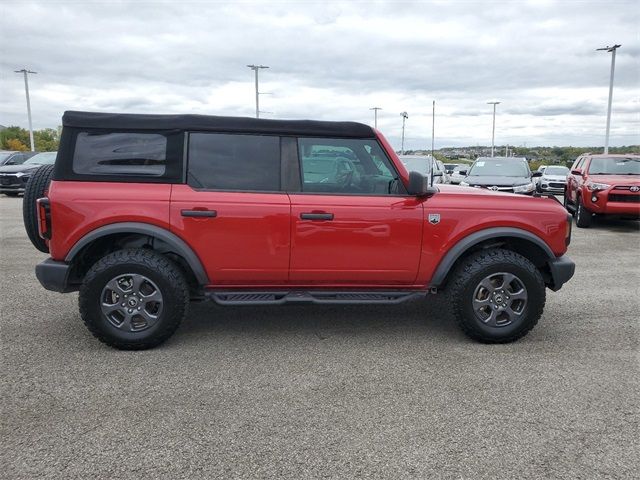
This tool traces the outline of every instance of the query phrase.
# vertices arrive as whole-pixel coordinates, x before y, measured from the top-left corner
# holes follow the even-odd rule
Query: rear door
[[[281,191],[280,137],[276,136],[193,132],[188,135],[187,162],[187,184],[173,185],[170,212],[172,229],[192,247],[203,263],[212,284],[241,286],[276,285],[285,284],[288,277],[290,246],[290,202],[287,194]]]
[[[403,187],[393,166],[375,139],[299,138],[298,143],[300,186],[298,192],[290,192],[292,221],[291,228],[292,244],[290,278],[291,283],[301,285],[340,286],[398,286],[414,284],[419,265],[422,237],[423,209],[421,201],[403,192]]]

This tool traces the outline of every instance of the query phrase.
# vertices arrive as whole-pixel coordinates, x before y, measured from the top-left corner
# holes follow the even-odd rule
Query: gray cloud
[[[13,70],[24,66],[40,72],[31,79],[35,127],[56,126],[64,109],[158,112],[189,112],[251,116],[253,108],[252,77],[245,64],[259,62],[272,67],[262,74],[262,90],[274,93],[261,99],[265,108],[275,117],[370,120],[369,106],[383,106],[379,125],[393,142],[399,137],[398,111],[410,111],[409,128],[416,146],[429,143],[431,98],[438,100],[438,142],[486,143],[488,114],[487,99],[500,98],[499,114],[508,116],[499,134],[516,142],[560,144],[556,135],[566,133],[567,143],[590,144],[601,137],[608,82],[610,56],[594,49],[615,42],[624,44],[617,57],[613,143],[638,143],[638,86],[640,79],[638,33],[639,15],[636,1],[562,2],[544,1],[436,2],[199,2],[56,1],[0,3],[0,124],[25,124],[23,85]],[[535,122],[535,117],[568,117],[574,125]]]

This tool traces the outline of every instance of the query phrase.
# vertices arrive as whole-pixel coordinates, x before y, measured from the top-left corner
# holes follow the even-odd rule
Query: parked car
[[[593,214],[602,215],[613,215],[635,219],[640,218],[640,155],[634,154],[589,154],[580,155],[574,163],[567,178],[567,185],[564,200],[564,205],[576,218],[576,225],[581,228],[590,227]]]
[[[439,160],[435,160],[436,168],[436,172],[440,172],[441,174],[441,183],[445,184],[449,184],[451,183],[450,178],[447,172],[446,173],[446,168],[443,162]]]
[[[32,172],[42,165],[52,164],[55,162],[56,152],[43,152],[32,156],[18,165],[7,165],[0,167],[0,192],[8,196],[17,196],[23,192]]]
[[[471,165],[464,164],[454,167],[452,174],[450,176],[450,180],[451,184],[459,184],[463,181],[466,176],[461,173],[462,172],[467,172],[470,166]]]
[[[406,169],[382,134],[366,125],[352,122],[297,121],[191,115],[144,115],[65,112],[60,151],[55,164],[40,167],[28,182],[22,207],[26,230],[35,247],[51,255],[36,267],[36,276],[45,289],[61,292],[79,291],[79,310],[84,323],[99,340],[119,349],[140,349],[153,347],[170,338],[186,315],[189,301],[209,299],[222,305],[280,305],[285,303],[394,304],[438,293],[446,284],[453,316],[467,335],[482,342],[511,342],[527,334],[542,316],[547,287],[555,291],[573,276],[574,263],[565,255],[571,234],[570,217],[557,201],[547,198],[509,197],[494,192],[443,185],[431,186],[424,174]],[[340,156],[351,160],[358,174],[339,178],[316,175],[314,153],[322,150],[343,151]]]
[[[454,168],[458,166],[460,164],[447,163],[445,165],[444,163],[446,173],[450,175],[453,173]]]
[[[566,187],[567,179],[567,175],[569,174],[569,170],[566,166],[551,165],[546,167],[542,176],[537,178],[536,188],[538,192],[545,192],[557,194],[563,194]]]
[[[424,175],[425,177],[430,178],[433,170],[433,184],[440,184],[447,183],[444,175],[440,168],[430,155],[425,156],[423,155],[400,155],[399,157],[407,171],[415,171]]]
[[[541,175],[540,171],[532,174],[529,168],[528,163],[525,158],[513,157],[479,157],[472,165],[468,172],[461,171],[460,174],[466,174],[466,178],[459,184],[463,186],[469,186],[481,188],[486,188],[495,191],[532,195],[535,189],[533,178]]]
[[[18,165],[23,163],[24,161],[38,153],[38,152],[7,151],[6,151],[0,151],[0,166],[9,165]]]

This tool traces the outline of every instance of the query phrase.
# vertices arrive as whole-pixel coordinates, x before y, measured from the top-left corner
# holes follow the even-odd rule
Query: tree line
[[[4,150],[19,151],[26,151],[30,150],[29,132],[25,129],[17,126],[11,126],[4,129],[0,130],[0,149]],[[59,144],[59,134],[58,130],[48,128],[33,131],[34,137],[35,150],[40,152],[57,151]]]

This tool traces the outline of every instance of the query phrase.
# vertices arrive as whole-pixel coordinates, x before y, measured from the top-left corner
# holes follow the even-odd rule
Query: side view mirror
[[[536,171],[532,173],[532,177],[541,177],[543,176],[543,172],[541,171]]]
[[[429,195],[433,194],[438,190],[429,185],[429,178],[419,172],[411,171],[409,173],[409,177],[408,194],[420,197]]]
[[[580,169],[573,169],[572,171],[571,169],[571,174],[578,175],[582,175],[582,170]]]
[[[434,171],[432,175],[434,177],[442,177],[443,175],[444,174],[440,171]]]
[[[15,165],[17,164],[14,160],[10,160],[6,162],[5,165]]]
[[[466,170],[461,170],[457,172],[462,176],[467,176],[467,172],[469,171]]]

